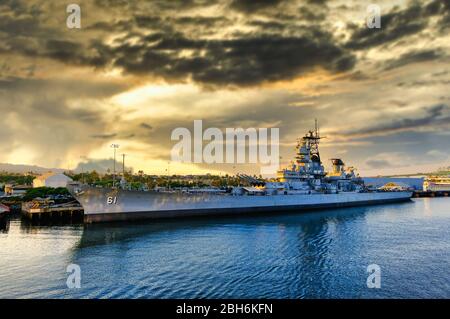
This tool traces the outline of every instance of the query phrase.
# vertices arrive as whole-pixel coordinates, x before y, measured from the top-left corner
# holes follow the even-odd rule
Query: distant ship
[[[283,212],[290,211],[299,212],[307,210],[380,204],[405,201],[409,201],[412,195],[410,191],[370,191],[366,188],[362,179],[355,174],[355,170],[351,167],[346,169],[342,160],[337,158],[332,159],[333,168],[331,172],[325,172],[319,153],[319,144],[320,138],[317,128],[310,131],[297,141],[295,158],[289,167],[281,170],[277,174],[278,178],[276,182],[266,182],[247,187],[234,187],[228,192],[213,192],[209,189],[204,191],[200,189],[181,191],[136,191],[117,188],[100,188],[74,183],[68,183],[68,189],[84,208],[84,219],[86,223],[101,222],[200,216],[223,215],[245,215],[264,212]]]
[[[423,190],[429,192],[433,192],[450,191],[450,176],[428,176],[424,179],[423,186]]]

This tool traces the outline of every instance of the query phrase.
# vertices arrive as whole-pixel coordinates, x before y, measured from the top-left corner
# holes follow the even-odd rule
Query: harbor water
[[[278,214],[259,216],[210,218],[172,221],[89,225],[37,225],[14,215],[3,225],[0,234],[0,298],[450,298],[450,198],[419,198],[406,203],[329,210],[297,214]],[[368,266],[375,264],[380,267],[380,288],[367,288]],[[80,288],[69,288],[67,267],[73,264],[80,266]]]

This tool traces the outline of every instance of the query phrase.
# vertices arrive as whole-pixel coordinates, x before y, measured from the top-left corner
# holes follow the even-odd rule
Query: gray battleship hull
[[[79,187],[68,186],[69,190],[84,208],[84,219],[86,223],[171,218],[219,215],[242,215],[281,211],[300,211],[317,209],[347,207],[409,201],[412,196],[412,192],[379,192],[357,193],[320,194],[282,195],[243,195],[235,196],[227,194],[215,194],[199,193],[195,194],[176,192],[161,192],[151,191],[147,192],[89,187],[85,186]]]

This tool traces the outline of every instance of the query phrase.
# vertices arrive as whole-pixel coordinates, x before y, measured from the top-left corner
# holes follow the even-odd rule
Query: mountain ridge
[[[51,171],[57,173],[61,173],[67,170],[59,168],[49,168],[43,167],[36,165],[18,164],[4,163],[0,163],[0,172],[17,173],[25,173],[29,172],[38,173],[45,173]]]

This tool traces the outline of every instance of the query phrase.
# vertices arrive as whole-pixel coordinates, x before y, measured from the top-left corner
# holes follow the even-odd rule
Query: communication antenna
[[[318,137],[318,122],[316,117],[315,120],[315,136]]]
[[[122,154],[123,160],[122,167],[123,165],[122,169],[122,173],[124,179],[125,177],[125,158],[126,154]]]
[[[114,159],[113,166],[113,188],[115,187],[116,171],[116,149],[120,147],[119,146],[118,144],[111,144],[110,147],[114,149],[114,157],[113,161]]]

